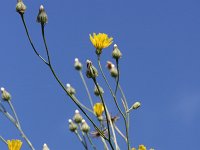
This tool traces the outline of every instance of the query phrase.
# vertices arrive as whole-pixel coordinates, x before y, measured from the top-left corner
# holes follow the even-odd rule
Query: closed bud
[[[94,89],[94,94],[97,96],[101,95],[99,94],[103,95],[104,93],[104,91],[102,87],[98,85],[98,88],[95,86]],[[100,94],[99,92],[100,90]],[[99,88],[99,91],[98,89]]]
[[[5,101],[9,101],[11,98],[11,96],[9,92],[7,92],[2,86],[1,90],[2,94],[2,99]]]
[[[26,10],[26,6],[23,2],[22,0],[17,0],[16,9],[17,12],[22,15],[23,14],[24,14]]]
[[[86,76],[89,78],[96,78],[98,76],[98,72],[96,68],[93,66],[91,61],[89,60],[87,60],[87,67]]]
[[[88,133],[90,129],[89,125],[87,124],[85,120],[82,120],[81,130],[86,133]]]
[[[71,132],[75,132],[77,129],[78,127],[70,118],[68,122],[69,122],[69,129]]]
[[[82,122],[83,119],[78,110],[77,111],[76,109],[75,114],[73,118],[74,122],[78,124]]]
[[[114,48],[112,54],[113,58],[117,59],[121,58],[122,54],[118,48],[119,47],[115,44],[114,43]]]
[[[138,109],[141,105],[141,103],[139,102],[135,102],[132,106],[131,108],[134,109]]]
[[[48,21],[48,17],[42,4],[39,9],[39,12],[37,18],[37,22],[43,24],[41,25],[45,25]]]
[[[50,150],[48,147],[46,143],[44,143],[43,148],[42,150]]]
[[[74,65],[75,69],[79,71],[80,70],[82,69],[82,65],[80,61],[79,62],[78,58],[75,58],[75,62]]]
[[[110,70],[110,73],[112,77],[116,78],[118,76],[118,72],[116,66],[115,68],[114,64],[110,65],[112,66]]]
[[[100,120],[100,122],[104,120],[104,118],[102,114],[101,116],[98,116],[97,118],[99,122]]]
[[[76,90],[68,83],[66,85],[66,89],[69,94],[72,95],[76,94]]]

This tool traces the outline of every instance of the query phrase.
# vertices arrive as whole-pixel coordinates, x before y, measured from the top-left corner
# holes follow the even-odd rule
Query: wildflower
[[[132,106],[131,108],[134,109],[136,109],[140,107],[141,105],[141,103],[139,102],[135,102]]]
[[[115,78],[118,76],[118,72],[117,69],[113,63],[111,66],[110,73],[110,75]]]
[[[73,118],[74,122],[78,124],[82,122],[83,119],[78,110],[75,110],[75,114]]]
[[[8,140],[7,142],[8,146],[8,150],[20,150],[22,145],[22,142],[19,140],[10,140],[12,141]]]
[[[17,12],[22,15],[23,14],[24,14],[26,10],[26,6],[23,2],[22,0],[17,0],[16,9]]]
[[[137,149],[133,147],[131,150],[135,150]]]
[[[87,62],[87,67],[86,76],[89,78],[96,78],[98,76],[98,72],[96,68],[93,66],[91,61],[89,60],[85,61]]]
[[[11,97],[10,93],[5,90],[5,88],[1,87],[2,97],[2,98],[4,101],[8,101],[12,98]]]
[[[84,119],[82,121],[81,130],[86,133],[88,133],[90,129],[89,125],[88,125]]]
[[[139,145],[138,150],[146,150],[146,147],[143,145]]]
[[[97,88],[97,86],[94,87],[94,93],[96,96],[99,96],[100,94],[102,95],[102,94],[104,94],[104,91],[102,87],[98,85],[98,88]],[[99,90],[98,89],[99,88]],[[99,91],[101,91],[99,92]]]
[[[96,137],[97,138],[101,136],[101,135],[98,131],[95,131],[91,132],[92,137]],[[106,129],[105,129],[102,131],[104,135],[107,135],[108,134],[108,130]]]
[[[69,124],[69,129],[71,132],[75,132],[77,129],[78,128],[76,124],[70,119],[68,120]]]
[[[93,110],[96,116],[98,117],[102,116],[103,111],[104,113],[104,108],[102,103],[97,103],[93,106]]]
[[[115,44],[114,43],[114,48],[112,53],[113,59],[114,57],[117,61],[120,57],[121,59],[122,54],[119,49],[117,45]]]
[[[74,65],[75,69],[79,71],[80,70],[82,69],[82,65],[78,58],[75,58],[75,62]]]
[[[109,61],[107,61],[107,63],[106,67],[110,70],[112,67],[112,65],[113,63]]]
[[[99,55],[102,53],[102,49],[105,48],[106,48],[112,44],[113,40],[113,38],[111,37],[109,38],[107,34],[103,33],[97,33],[99,34],[93,33],[93,35],[90,34],[89,37],[90,35],[90,40],[95,48],[96,48],[96,54]]]
[[[43,5],[41,5],[39,9],[39,12],[37,18],[37,22],[42,24],[43,25],[47,23],[48,21],[48,17],[46,13]]]
[[[43,150],[50,150],[47,145],[48,144],[44,143],[43,148]]]

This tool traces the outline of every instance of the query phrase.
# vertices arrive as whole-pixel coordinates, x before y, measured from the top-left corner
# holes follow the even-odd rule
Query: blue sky
[[[148,148],[153,147],[157,150],[178,150],[199,149],[198,143],[200,138],[200,109],[198,109],[200,102],[200,24],[200,2],[196,0],[170,0],[166,1],[152,0],[129,0],[125,1],[115,0],[89,0],[81,1],[71,0],[67,1],[63,0],[50,1],[36,0],[34,2],[25,0],[27,7],[27,11],[25,17],[33,40],[37,48],[42,55],[45,55],[44,47],[42,41],[40,25],[36,23],[36,18],[39,6],[43,4],[49,17],[49,21],[45,28],[53,65],[61,80],[65,83],[69,83],[75,87],[77,91],[77,97],[86,104],[89,104],[85,91],[78,73],[73,69],[74,58],[77,57],[85,64],[86,59],[91,59],[96,66],[97,64],[95,51],[88,38],[90,33],[97,32],[103,32],[108,34],[114,38],[114,42],[118,45],[123,54],[120,64],[121,72],[121,84],[125,92],[130,105],[138,100],[142,102],[142,107],[131,114],[131,125],[130,132],[132,145],[146,144]],[[51,150],[58,149],[62,150],[67,149],[82,149],[82,145],[78,141],[76,137],[68,129],[68,119],[72,117],[76,107],[64,93],[52,76],[49,69],[39,60],[33,52],[29,44],[19,16],[15,11],[15,1],[1,1],[1,21],[0,28],[1,54],[0,65],[1,63],[0,85],[6,88],[12,95],[12,100],[21,121],[22,126],[25,132],[31,140],[37,150],[41,149],[43,143],[47,143]],[[20,138],[19,134],[13,125],[0,114],[1,119],[0,128],[0,133],[5,139]],[[104,67],[107,60],[112,60],[111,55],[112,47],[104,50],[102,56],[102,63]],[[111,110],[113,110],[112,100],[108,92],[104,82],[100,82],[102,77],[97,78],[106,91],[105,96],[108,100],[108,104]],[[91,91],[93,88],[92,81],[86,79]],[[7,147],[0,141],[0,149],[4,150]],[[119,141],[123,149],[126,149],[121,139]],[[28,149],[24,141],[22,150]],[[104,69],[108,77],[109,75],[105,67]],[[123,127],[123,123],[119,123],[119,127]],[[113,80],[109,79],[114,88]],[[99,101],[94,95],[95,102]],[[97,138],[95,141],[100,146]]]

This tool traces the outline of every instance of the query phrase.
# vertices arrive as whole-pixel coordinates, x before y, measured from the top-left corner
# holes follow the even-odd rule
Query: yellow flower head
[[[139,145],[139,146],[138,150],[146,150],[146,147],[143,145]]]
[[[22,142],[19,140],[10,140],[12,141],[8,140],[7,142],[8,146],[8,150],[20,150],[22,145]]]
[[[108,35],[104,33],[97,33],[99,34],[93,33],[93,35],[90,34],[89,37],[90,35],[90,39],[92,43],[96,49],[97,56],[98,55],[100,55],[102,51],[103,48],[106,48],[112,44],[113,40],[113,39],[112,37],[108,37]]]
[[[97,103],[93,106],[93,110],[96,116],[99,117],[101,116],[104,110],[103,104],[101,103]]]
[[[134,147],[130,150],[136,150]]]

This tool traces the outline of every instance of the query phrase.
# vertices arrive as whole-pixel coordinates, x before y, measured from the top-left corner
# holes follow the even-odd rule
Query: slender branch
[[[20,14],[24,27],[29,41],[36,55],[47,65],[48,65],[48,63],[38,52],[34,46],[34,45],[29,34],[28,29],[26,25],[25,18],[24,20],[24,15],[22,14]]]
[[[93,109],[93,103],[89,90],[83,75],[81,69],[79,72],[81,78],[86,90],[88,97],[90,101],[91,106]]]
[[[87,137],[94,150],[96,150],[96,148],[88,134],[86,134]]]
[[[77,131],[75,131],[75,133],[82,144],[84,146],[85,150],[89,150],[88,149],[83,140]]]
[[[107,80],[105,75],[104,74],[102,67],[101,66],[100,57],[98,54],[98,64],[102,75],[109,89],[111,94],[113,97],[113,98],[118,110],[122,116],[124,120],[126,131],[127,142],[127,146],[128,150],[130,150],[129,136],[128,131],[128,127],[126,117],[120,108],[116,99],[116,96],[113,92],[110,86],[110,85]]]
[[[119,62],[117,58],[116,60],[117,70],[118,74],[117,79],[115,91],[115,95],[116,95],[119,83],[120,74],[119,67]]]
[[[119,134],[123,137],[126,142],[127,142],[127,138],[126,137],[114,123],[114,127]]]
[[[7,145],[8,144],[6,140],[1,136],[0,135],[0,140]]]
[[[104,149],[106,150],[110,150],[109,149],[106,142],[105,142],[104,138],[101,137],[101,139],[104,145]]]
[[[112,149],[114,150],[114,149],[111,142],[111,133],[110,132],[109,121],[111,125],[111,122],[112,124],[108,110],[105,104],[105,102],[99,88],[98,84],[96,80],[96,78],[92,78],[95,85],[96,86],[99,93],[100,98],[102,102],[103,106],[105,110],[106,120],[108,132],[108,138],[109,136],[108,140],[109,138],[109,143]]]
[[[21,127],[18,117],[14,108],[11,101],[9,99],[8,103],[14,115],[16,121],[20,128],[21,128]]]

